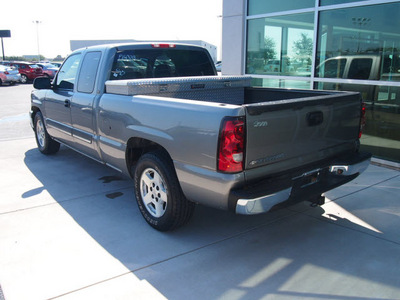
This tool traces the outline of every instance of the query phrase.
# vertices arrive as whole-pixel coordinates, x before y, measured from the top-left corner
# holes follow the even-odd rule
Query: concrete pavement
[[[33,136],[27,130],[27,119],[1,115],[0,162],[1,167],[0,178],[1,197],[0,204],[0,285],[6,300],[25,299],[341,299],[400,299],[400,174],[398,170],[371,165],[364,174],[348,184],[327,193],[327,203],[321,207],[311,207],[307,202],[258,216],[238,216],[231,213],[198,206],[193,219],[187,226],[171,233],[161,233],[154,230],[143,220],[135,202],[132,182],[112,169],[99,164],[64,147],[54,156],[44,156],[37,151]],[[11,137],[3,128],[13,128]],[[24,85],[15,88],[27,90]],[[22,112],[12,112],[17,116]]]

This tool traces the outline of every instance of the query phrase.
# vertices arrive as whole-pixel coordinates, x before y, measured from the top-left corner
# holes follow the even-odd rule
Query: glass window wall
[[[316,76],[324,78],[335,78],[348,79],[371,80],[399,81],[400,73],[400,3],[378,5],[323,11],[320,14],[320,22],[318,30],[318,48],[316,60],[317,63]]]
[[[284,0],[286,1],[278,0],[267,0],[269,1],[261,0],[248,0],[248,15],[254,15],[261,14],[278,12],[285,11],[289,11],[298,9],[311,8],[315,6],[315,0],[301,0],[303,1],[295,0]]]
[[[400,3],[391,3],[369,6],[322,11],[319,18],[318,39],[315,76],[321,78],[336,78],[338,82],[318,82],[315,88],[332,90],[355,91],[360,92],[367,105],[367,123],[364,135],[361,141],[363,147],[372,152],[375,156],[400,162],[400,86],[373,85],[372,81],[400,82]],[[369,81],[363,84],[349,84],[350,80]]]
[[[353,91],[360,92],[366,105],[366,124],[363,135],[361,139],[361,148],[372,153],[376,157],[393,161],[400,162],[400,86],[384,86],[342,83],[324,83],[320,82],[315,84],[315,89]]]
[[[305,13],[285,16],[255,19],[248,21],[248,29],[247,56],[246,73],[250,74],[271,75],[285,75],[309,77],[311,75],[314,29],[314,13]]]
[[[252,86],[261,87],[281,88],[300,89],[310,89],[310,83],[309,81],[289,80],[285,79],[285,80],[280,79],[266,78],[254,78],[252,82]]]
[[[320,0],[320,5],[323,6],[330,5],[334,5],[348,3],[363,1],[366,1],[364,0]]]
[[[247,24],[247,44],[245,73],[257,75],[253,82],[254,86],[307,89],[312,86],[316,89],[351,91],[360,92],[367,105],[367,124],[361,142],[362,148],[373,153],[375,157],[400,162],[400,1],[376,4],[359,6],[365,1],[337,0],[320,0],[321,10],[316,9],[309,13],[297,13],[297,9],[314,7],[316,1],[277,1],[276,6],[270,5],[270,1],[248,0],[249,15],[274,13],[272,16],[248,17]],[[335,5],[334,8],[322,8],[328,5]],[[355,3],[356,7],[351,7],[351,3]],[[283,12],[281,16],[276,13]]]

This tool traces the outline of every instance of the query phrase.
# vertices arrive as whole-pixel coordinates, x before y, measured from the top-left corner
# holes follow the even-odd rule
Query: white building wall
[[[245,39],[245,20],[246,14],[245,9],[246,5],[246,1],[240,0],[224,0],[223,3],[222,47],[222,75],[238,75],[244,73],[245,49],[246,42]]]

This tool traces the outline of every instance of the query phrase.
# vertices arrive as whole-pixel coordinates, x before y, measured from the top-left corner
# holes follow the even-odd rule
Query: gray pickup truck
[[[362,132],[364,112],[361,98],[358,93],[259,88],[251,87],[251,78],[244,76],[218,76],[209,54],[204,48],[174,44],[121,44],[91,47],[75,51],[65,60],[53,82],[46,78],[36,78],[31,96],[31,119],[39,151],[48,155],[57,152],[61,143],[91,158],[109,166],[133,178],[136,199],[141,213],[150,225],[160,231],[172,230],[186,223],[192,215],[197,203],[242,214],[256,214],[266,212],[280,202],[308,200],[322,205],[324,199],[321,194],[353,179],[366,169],[370,160],[370,154],[359,152],[359,138]]]

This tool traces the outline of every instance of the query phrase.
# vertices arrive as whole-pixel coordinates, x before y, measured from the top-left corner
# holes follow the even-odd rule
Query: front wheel
[[[136,166],[134,173],[135,194],[138,205],[141,212],[146,221],[154,228],[160,231],[168,231],[179,227],[187,223],[193,214],[195,206],[193,202],[188,201],[183,194],[171,160],[164,152],[160,151],[146,153],[139,160]]]
[[[55,153],[59,150],[60,146],[60,144],[56,141],[51,138],[47,132],[41,112],[37,112],[35,115],[34,120],[34,128],[36,141],[39,151],[44,154],[51,154]]]

